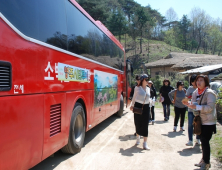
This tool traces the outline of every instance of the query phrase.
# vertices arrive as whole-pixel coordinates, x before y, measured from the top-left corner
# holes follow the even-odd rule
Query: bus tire
[[[123,95],[121,95],[120,100],[120,106],[119,111],[115,114],[119,117],[121,117],[123,115],[124,103],[123,99]]]
[[[75,105],[74,110],[73,110],[70,124],[70,128],[69,135],[68,144],[61,149],[62,152],[65,153],[71,154],[75,154],[79,152],[80,152],[84,142],[86,125],[85,117],[85,113],[83,108],[81,104],[77,102]]]

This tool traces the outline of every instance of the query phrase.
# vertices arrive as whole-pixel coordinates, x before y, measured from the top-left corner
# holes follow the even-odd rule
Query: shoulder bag
[[[201,128],[202,122],[201,124],[201,119],[200,115],[196,115],[194,118],[193,123],[193,133],[197,135],[200,135],[201,133]],[[205,91],[202,97],[199,105],[201,105],[202,98],[204,97]]]
[[[174,105],[176,100],[177,88],[174,93],[174,101],[173,105]]]
[[[134,107],[133,108],[133,113],[137,114],[142,115],[143,109],[144,104],[147,96],[147,94],[146,94],[144,102],[142,106],[142,108]]]

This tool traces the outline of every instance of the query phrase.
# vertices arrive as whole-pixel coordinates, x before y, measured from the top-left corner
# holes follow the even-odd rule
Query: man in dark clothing
[[[167,79],[166,78],[163,82],[163,86],[161,87],[159,93],[160,93],[160,97],[161,99],[161,95],[164,99],[163,103],[162,101],[164,116],[164,120],[167,121],[169,120],[170,112],[170,108],[171,100],[169,98],[168,94],[171,90],[175,90],[174,89],[171,85],[170,87],[170,81]]]

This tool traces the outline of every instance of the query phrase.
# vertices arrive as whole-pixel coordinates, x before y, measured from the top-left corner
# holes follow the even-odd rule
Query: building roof
[[[212,65],[220,63],[222,63],[222,56],[210,55],[203,54],[199,54],[185,53],[171,52],[170,54],[163,59],[153,62],[145,64],[145,65],[147,68],[164,67],[171,67],[176,70],[185,69],[195,68],[204,66],[208,65]]]
[[[179,73],[183,74],[199,74],[208,73],[208,72],[222,68],[222,64],[216,64],[218,65],[213,65],[205,66],[189,70],[182,72]]]
[[[201,56],[196,56],[187,58],[183,60],[183,61],[172,66],[173,69],[187,69],[200,67],[205,66],[214,65],[222,63],[222,58],[221,56],[209,55],[205,56],[207,55],[203,55]]]

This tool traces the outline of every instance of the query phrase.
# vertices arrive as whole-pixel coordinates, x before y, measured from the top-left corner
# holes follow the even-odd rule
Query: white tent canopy
[[[222,68],[222,64],[216,64],[218,65],[213,65],[205,66],[189,70],[182,72],[179,73],[181,74],[200,74],[212,71],[218,69]]]

